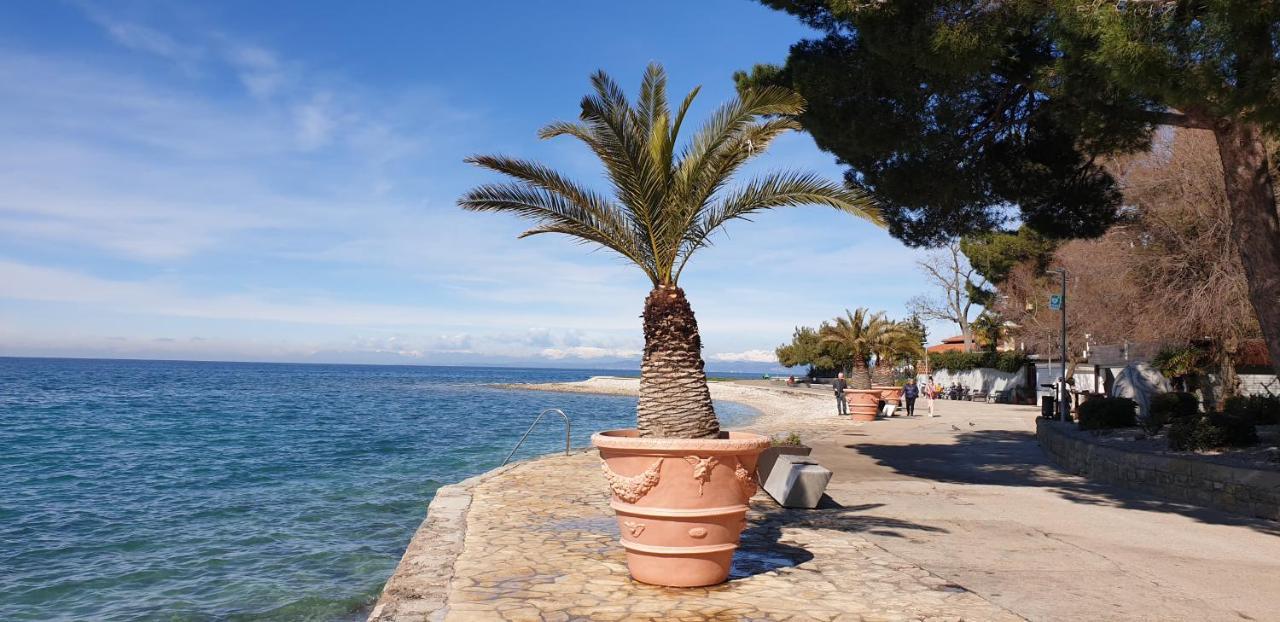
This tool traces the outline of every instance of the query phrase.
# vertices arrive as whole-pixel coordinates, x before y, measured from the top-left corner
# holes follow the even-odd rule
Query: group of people
[[[906,416],[915,416],[915,406],[917,399],[923,395],[926,400],[929,418],[937,416],[934,411],[934,399],[942,392],[942,388],[935,384],[932,376],[928,376],[924,386],[917,385],[914,378],[909,379],[903,389],[902,397],[906,411]],[[848,415],[848,411],[846,397],[844,391],[849,387],[842,371],[832,383],[837,403],[838,415]]]

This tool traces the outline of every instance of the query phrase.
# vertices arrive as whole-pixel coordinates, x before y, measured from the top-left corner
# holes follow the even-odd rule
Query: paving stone
[[[1017,620],[1021,618],[969,592],[939,592],[936,587],[950,583],[844,529],[838,513],[821,510],[785,510],[762,494],[754,499],[731,580],[725,585],[694,589],[661,588],[635,582],[627,575],[624,555],[594,451],[521,463],[449,493],[454,515],[429,518],[409,549],[416,554],[411,565],[409,552],[371,619],[377,622],[505,620],[850,620]],[[428,577],[443,587],[418,593],[392,586],[421,585]],[[452,541],[462,532],[461,547]]]

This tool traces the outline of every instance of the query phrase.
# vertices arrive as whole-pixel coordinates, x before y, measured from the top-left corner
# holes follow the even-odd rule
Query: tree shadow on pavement
[[[873,459],[879,464],[904,475],[938,482],[998,486],[1040,487],[1052,490],[1063,498],[1076,503],[1181,514],[1206,523],[1249,527],[1261,532],[1280,535],[1280,523],[1162,499],[1149,494],[1091,481],[1059,470],[1045,458],[1033,431],[979,430],[955,434],[953,444],[920,443],[901,445],[860,444],[843,446]]]

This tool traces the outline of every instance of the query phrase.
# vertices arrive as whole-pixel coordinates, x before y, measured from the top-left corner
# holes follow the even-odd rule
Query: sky
[[[526,224],[511,216],[463,212],[455,202],[470,187],[499,179],[462,161],[468,155],[494,153],[536,159],[596,188],[607,188],[592,154],[570,139],[538,140],[536,130],[550,121],[575,118],[591,72],[603,68],[634,95],[646,63],[663,63],[675,94],[703,86],[689,119],[700,121],[733,95],[732,71],[784,59],[791,44],[812,33],[790,17],[745,0],[626,3],[227,2],[72,2],[13,0],[0,4],[0,355],[302,362],[591,366],[634,365],[643,346],[639,316],[650,283],[638,270],[613,255],[552,235],[516,240]],[[927,290],[913,262],[922,256],[869,223],[827,208],[802,206],[735,222],[690,264],[681,281],[699,319],[709,370],[767,366],[796,325],[814,325],[849,308],[868,307],[904,318],[906,300]],[[839,179],[841,167],[802,133],[780,139],[746,174],[792,167]],[[953,327],[934,322],[931,341],[953,333]]]

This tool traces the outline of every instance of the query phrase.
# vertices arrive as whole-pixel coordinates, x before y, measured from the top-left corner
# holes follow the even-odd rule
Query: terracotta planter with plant
[[[536,222],[524,236],[556,232],[611,249],[641,269],[653,285],[643,310],[644,339],[636,429],[600,432],[592,437],[600,453],[632,576],[641,581],[670,586],[709,585],[725,581],[744,521],[748,498],[754,493],[757,457],[770,441],[761,435],[721,431],[708,390],[697,321],[678,279],[688,259],[728,222],[770,208],[811,204],[825,205],[884,224],[866,193],[809,174],[783,171],[734,185],[730,179],[746,162],[763,153],[775,137],[800,127],[795,117],[803,111],[803,99],[785,88],[748,89],[722,107],[690,142],[678,146],[678,135],[697,90],[685,97],[674,116],[668,108],[665,72],[655,64],[646,71],[638,101],[634,105],[608,76],[598,71],[591,79],[595,92],[583,98],[578,122],[554,122],[539,133],[544,138],[566,135],[581,140],[603,163],[613,194],[600,194],[534,162],[499,156],[478,156],[467,161],[515,178],[514,182],[481,186],[459,200],[463,209],[514,213]]]
[[[904,388],[900,386],[884,385],[873,385],[872,389],[877,390],[881,392],[881,399],[888,403],[893,404],[899,403],[904,392]]]
[[[849,412],[853,421],[866,422],[875,420],[879,412],[879,404],[881,397],[881,391],[874,389],[846,389],[845,393]]]

